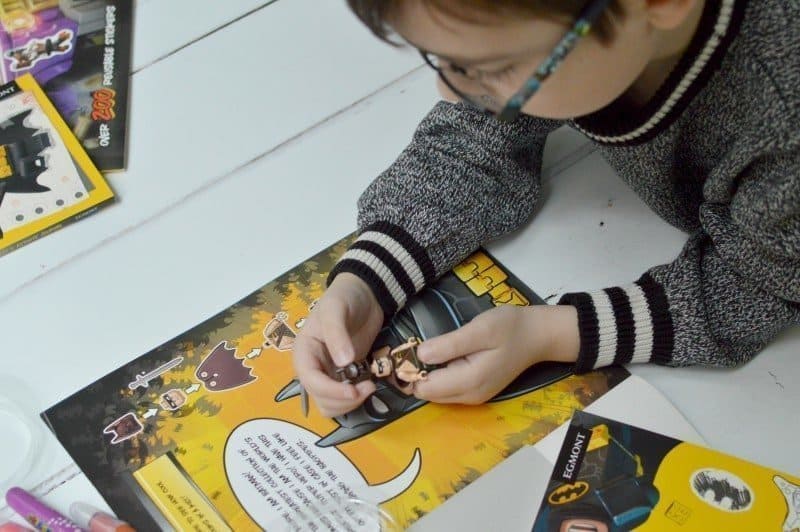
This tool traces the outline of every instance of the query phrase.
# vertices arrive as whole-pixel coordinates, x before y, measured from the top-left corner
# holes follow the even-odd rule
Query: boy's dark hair
[[[561,21],[572,21],[587,3],[587,0],[420,0],[424,3],[443,13],[468,21],[477,21],[480,14],[490,14],[504,16],[539,16]],[[388,22],[393,10],[397,8],[403,0],[347,0],[348,5],[361,21],[378,37],[384,41],[394,45],[399,44],[389,39],[393,32]],[[614,15],[623,15],[618,0],[612,0],[607,9],[594,25],[592,31],[602,42],[607,43],[613,37]]]

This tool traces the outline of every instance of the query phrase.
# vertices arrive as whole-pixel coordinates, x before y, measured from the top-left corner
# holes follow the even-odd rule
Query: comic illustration
[[[554,364],[531,368],[488,403],[480,406],[436,405],[416,399],[406,386],[436,368],[421,368],[414,356],[416,343],[454,329],[497,304],[542,304],[540,299],[486,252],[480,251],[407,304],[378,334],[370,362],[391,365],[396,379],[379,378],[376,393],[353,412],[331,419],[323,418],[312,406],[305,417],[301,390],[292,370],[291,345],[324,288],[328,274],[351,240],[351,236],[325,250],[211,318],[103,378],[42,414],[58,438],[113,508],[139,529],[211,530],[322,530],[332,514],[350,523],[341,529],[364,530],[369,529],[341,505],[352,499],[378,505],[405,527],[419,519],[524,445],[536,442],[627,377],[627,371],[617,368],[574,377],[567,365]],[[368,367],[350,368],[350,376],[372,371]]]

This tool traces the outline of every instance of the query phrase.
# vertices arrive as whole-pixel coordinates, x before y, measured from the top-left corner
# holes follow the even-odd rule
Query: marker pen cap
[[[75,502],[70,507],[70,514],[74,521],[81,527],[92,532],[136,532],[129,524],[114,517],[88,504],[79,502]]]

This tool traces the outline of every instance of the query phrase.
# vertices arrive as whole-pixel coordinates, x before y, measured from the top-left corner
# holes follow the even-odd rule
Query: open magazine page
[[[470,407],[428,404],[404,392],[389,381],[379,380],[377,392],[359,409],[333,419],[322,418],[312,406],[309,417],[303,417],[299,385],[293,375],[291,352],[295,338],[316,299],[322,295],[328,273],[351,240],[345,238],[215,316],[85,388],[42,414],[60,441],[113,508],[138,529],[219,530],[305,530],[324,525],[348,498],[378,504],[404,527],[416,521],[522,447],[536,442],[629,376],[624,369],[610,369],[574,377],[568,365],[547,364],[531,368],[486,405]],[[542,301],[485,252],[478,252],[413,300],[381,330],[373,349],[399,346],[412,337],[424,339],[450,331],[497,304],[534,304]],[[352,518],[340,529],[368,529],[359,519]]]

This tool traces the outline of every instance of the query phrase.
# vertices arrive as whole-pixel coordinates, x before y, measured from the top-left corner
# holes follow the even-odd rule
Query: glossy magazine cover
[[[575,412],[533,528],[533,532],[615,532],[631,530],[644,531],[760,531],[789,532],[800,530],[800,478],[745,461],[719,452],[585,412]]]
[[[0,77],[4,83],[30,73],[39,83],[100,171],[119,170],[125,168],[127,107],[131,54],[133,0],[0,0]]]
[[[0,255],[7,253],[70,222],[86,216],[113,200],[113,192],[32,76],[26,75],[0,87]]]

